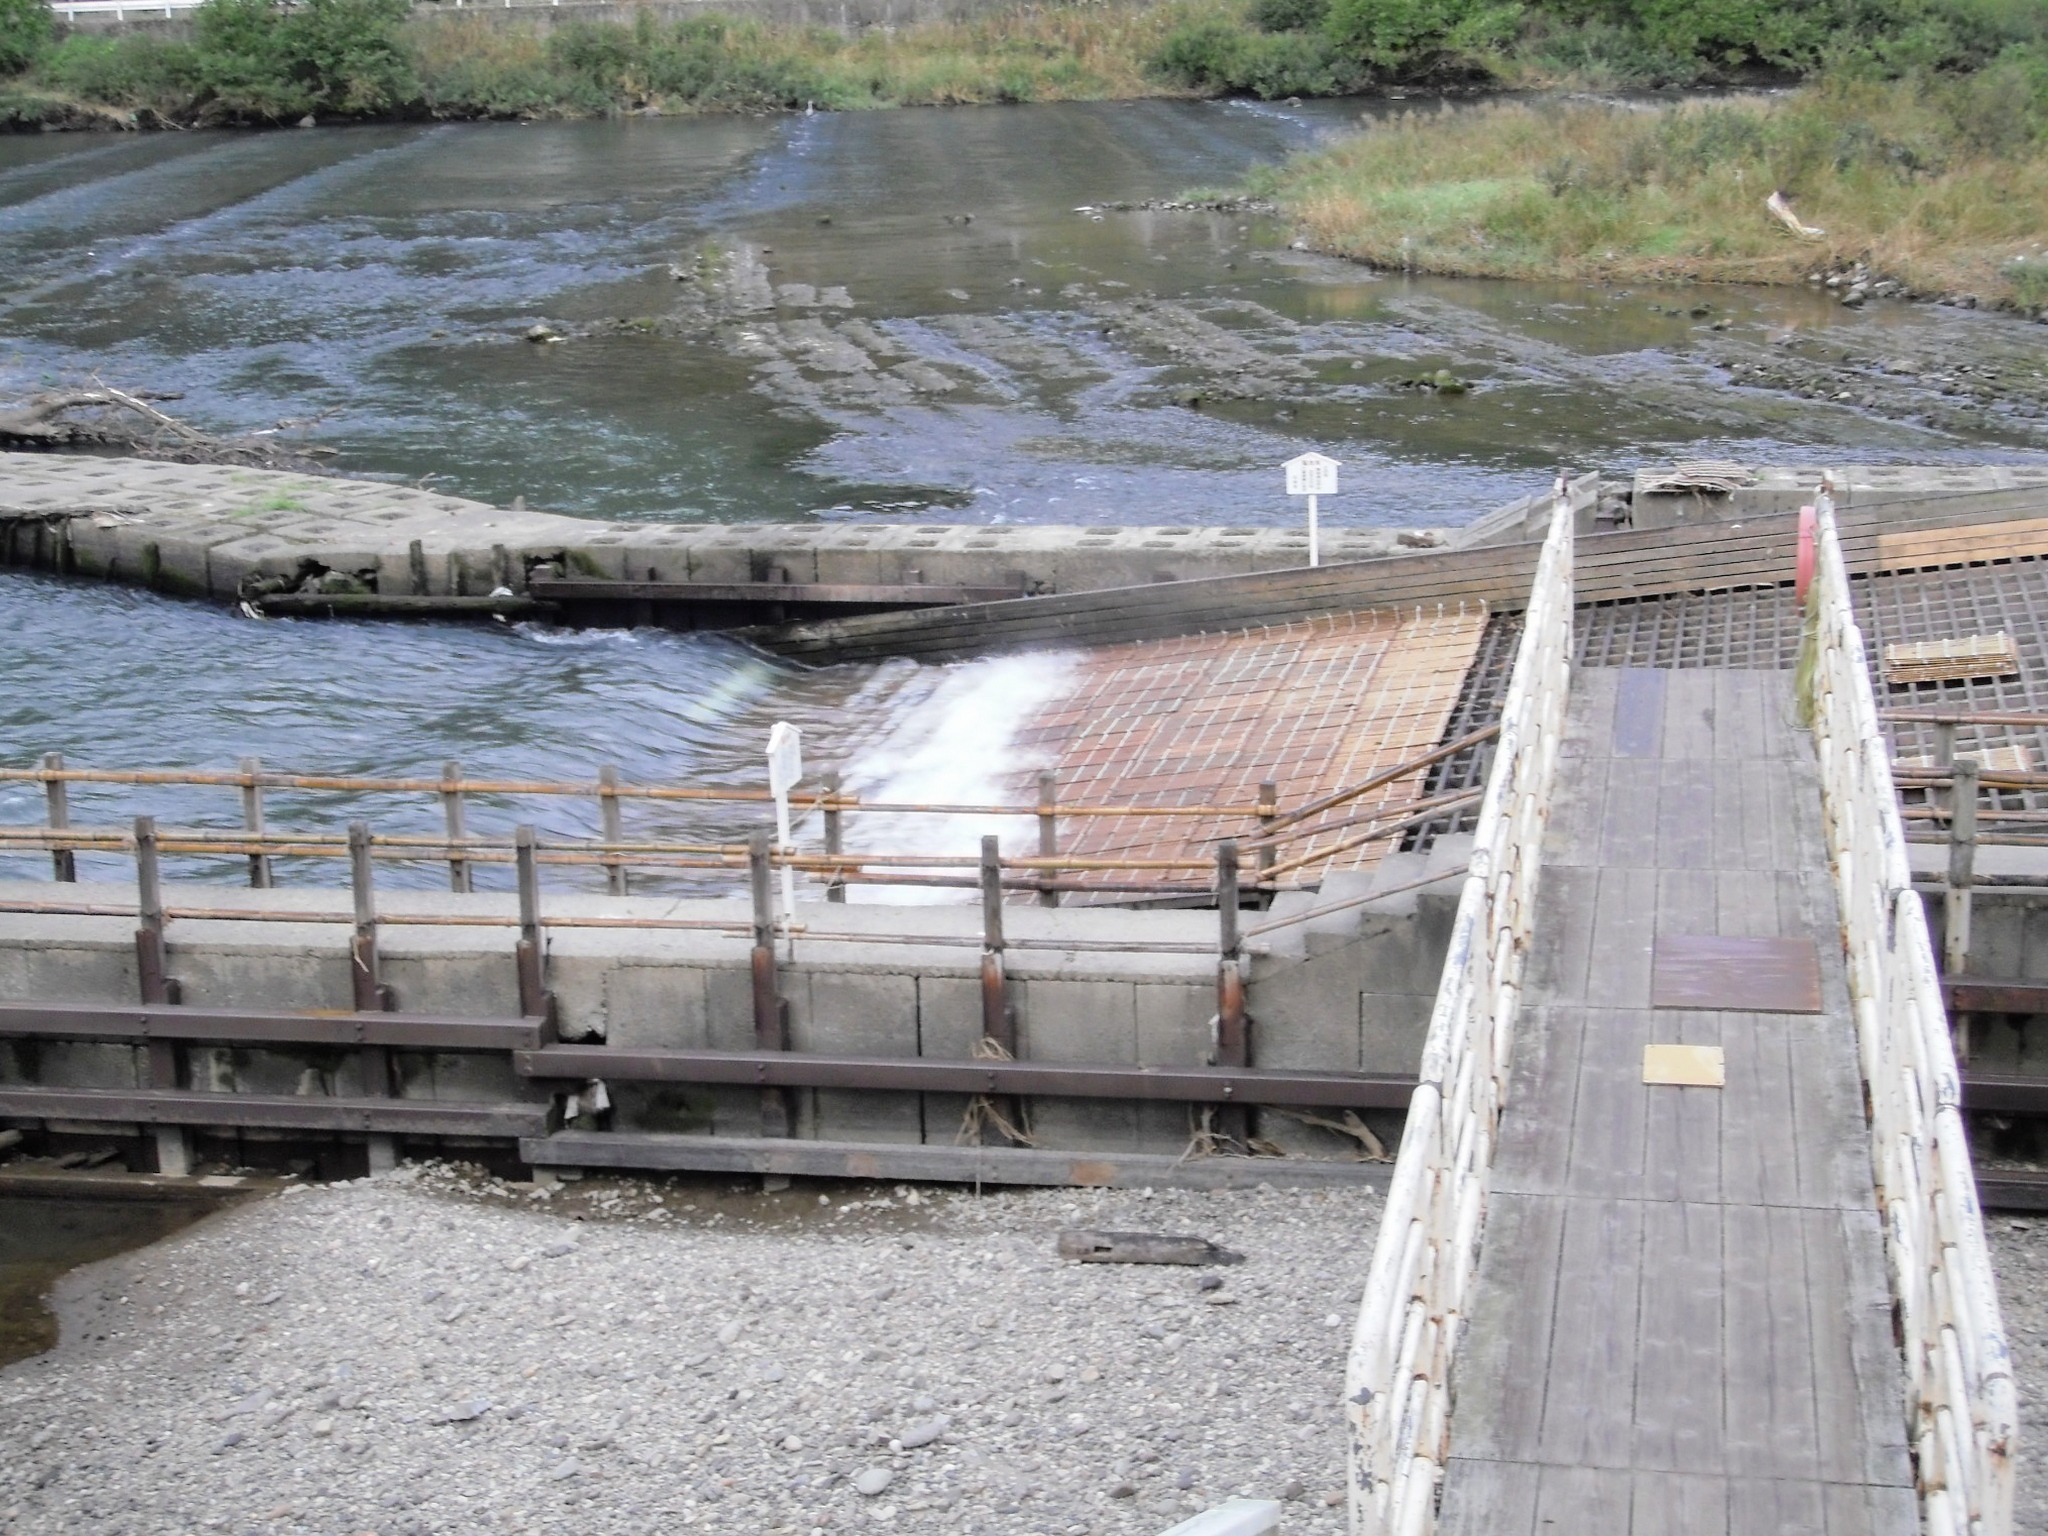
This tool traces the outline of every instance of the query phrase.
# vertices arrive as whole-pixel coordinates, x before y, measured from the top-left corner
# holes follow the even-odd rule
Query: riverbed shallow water
[[[1294,248],[1282,222],[1250,213],[1156,206],[1378,116],[1433,103],[1156,101],[878,113],[0,139],[0,398],[86,375],[184,395],[175,409],[219,431],[307,420],[339,470],[604,519],[1271,523],[1291,519],[1276,465],[1310,445],[1344,460],[1345,491],[1322,508],[1334,524],[1456,525],[1545,483],[1559,462],[1612,471],[1689,454],[1778,463],[2032,461],[2048,450],[2041,328],[2005,317],[1889,302],[1852,313],[1821,292],[1482,282],[1386,275]],[[452,757],[481,772],[578,779],[613,761],[628,779],[752,783],[770,723],[800,723],[813,765],[847,767],[870,792],[915,780],[919,798],[984,798],[1004,761],[999,723],[1037,684],[995,669],[939,676],[906,667],[799,672],[711,636],[553,634],[541,629],[246,621],[219,609],[0,573],[0,761],[61,749],[78,764],[229,766],[243,754],[299,771],[433,774]],[[343,811],[395,832],[438,825],[433,803],[277,796],[275,823],[329,825]],[[78,818],[232,819],[233,795],[79,793]],[[592,832],[593,806],[484,803],[474,821]],[[759,818],[752,810],[641,817],[635,830],[737,837]],[[978,753],[934,752],[954,720],[973,722]],[[1461,396],[1410,387],[1441,368],[1470,384]],[[0,793],[8,819],[36,815],[35,794]]]

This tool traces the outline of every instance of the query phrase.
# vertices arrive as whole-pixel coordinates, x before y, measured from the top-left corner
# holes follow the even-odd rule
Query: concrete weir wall
[[[0,453],[0,564],[125,582],[172,594],[235,601],[264,591],[346,589],[390,596],[482,596],[501,586],[523,593],[536,566],[557,567],[566,576],[665,582],[1001,585],[1023,593],[1087,590],[1303,566],[1308,558],[1305,534],[1293,528],[988,526],[963,524],[606,522],[486,504],[407,487],[305,474],[57,454]],[[1440,534],[1417,530],[1333,529],[1323,535],[1325,559],[1361,559],[1443,542]]]
[[[1216,1002],[1215,912],[1013,907],[1004,912],[1009,942],[1128,943],[1128,951],[1011,948],[1005,962],[1020,1060],[1068,1063],[1201,1065],[1209,1055]],[[1385,1072],[1414,1070],[1448,925],[1448,894],[1432,902],[1409,893],[1261,941],[1251,966],[1252,1060],[1256,1067]],[[982,1034],[978,946],[862,941],[863,934],[979,938],[979,909],[963,906],[826,905],[800,902],[795,960],[778,955],[793,1052],[968,1059]],[[754,1050],[749,937],[745,932],[556,926],[546,929],[545,981],[556,1001],[562,1039],[659,1049]],[[168,968],[189,1007],[349,1010],[349,923],[178,918],[180,909],[347,917],[346,892],[167,885]],[[393,892],[379,895],[378,957],[397,1010],[499,1019],[517,1016],[515,897],[498,893]],[[134,918],[0,911],[0,1001],[132,1004],[139,997]],[[829,1141],[954,1144],[969,1100],[953,1094],[813,1089],[797,1092],[795,1136]],[[364,1095],[359,1054],[342,1047],[257,1047],[191,1046],[182,1088],[226,1093]],[[1191,1110],[1181,1103],[1035,1098],[1027,1110],[1039,1144],[1060,1151],[1181,1153],[1190,1142]],[[610,1082],[613,1130],[760,1136],[761,1096],[755,1088]],[[130,1044],[41,1041],[0,1043],[0,1083],[127,1090],[145,1087],[143,1051]],[[520,1078],[502,1051],[395,1053],[404,1098],[499,1103],[546,1098],[548,1086]],[[746,901],[549,894],[547,919],[748,921]],[[0,909],[44,903],[133,911],[134,886],[0,881]],[[1257,1134],[1289,1150],[1325,1155],[1356,1151],[1356,1143],[1273,1112],[1259,1115]],[[506,927],[404,926],[420,914],[500,917]],[[1197,952],[1159,951],[1158,944],[1199,945]]]

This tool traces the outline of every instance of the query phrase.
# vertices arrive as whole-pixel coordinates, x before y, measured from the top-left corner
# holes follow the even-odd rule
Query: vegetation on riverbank
[[[2016,54],[1974,74],[1889,81],[1835,79],[1784,97],[1688,103],[1653,112],[1594,102],[1492,103],[1456,113],[1409,114],[1255,176],[1248,190],[1296,216],[1318,246],[1385,268],[1499,277],[1792,282],[1857,265],[1916,293],[1961,294],[2034,312],[2048,305],[2048,59]],[[1775,191],[1816,234],[1797,234],[1765,207]]]
[[[545,30],[464,12],[414,12],[406,0],[304,0],[287,11],[266,0],[210,0],[197,11],[189,42],[136,35],[50,37],[43,0],[0,0],[0,76],[15,67],[14,83],[0,78],[0,124],[13,97],[16,115],[89,103],[186,123],[295,121],[300,118],[591,116],[617,111],[732,111],[1118,98],[1182,93],[1149,67],[1174,31],[1235,14],[1242,0],[1178,0],[1162,5],[1053,4],[1001,10],[971,21],[929,23],[847,37],[832,29],[778,25],[717,13],[666,22],[645,11],[631,25],[574,22]]]

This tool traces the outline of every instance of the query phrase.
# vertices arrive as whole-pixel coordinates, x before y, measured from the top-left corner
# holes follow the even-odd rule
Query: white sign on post
[[[778,722],[771,728],[767,751],[770,789],[776,808],[778,843],[786,857],[794,852],[789,798],[790,792],[802,778],[801,736],[799,729],[786,722]],[[785,863],[782,873],[784,915],[792,946],[795,920],[794,878],[792,869]]]
[[[1308,497],[1309,566],[1319,566],[1318,496],[1336,494],[1338,490],[1337,471],[1341,462],[1310,451],[1289,461],[1284,466],[1287,495]]]

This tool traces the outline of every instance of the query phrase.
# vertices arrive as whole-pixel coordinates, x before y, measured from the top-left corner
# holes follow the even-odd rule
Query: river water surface
[[[432,484],[462,495],[613,519],[1266,523],[1290,518],[1275,466],[1310,445],[1345,460],[1346,491],[1323,509],[1335,523],[1452,525],[1543,484],[1559,462],[1609,470],[1696,453],[1762,462],[2031,460],[2048,447],[2039,423],[2000,409],[1959,410],[1938,376],[1889,395],[1820,400],[1737,384],[1733,368],[1793,355],[2040,357],[2038,327],[1954,310],[1883,304],[1855,314],[1810,291],[1652,291],[1390,277],[1293,249],[1272,218],[1139,205],[1219,184],[1391,105],[1140,102],[779,117],[0,139],[0,399],[94,371],[130,386],[183,391],[182,413],[222,431],[311,418],[342,471]],[[929,794],[947,718],[984,721],[1042,682],[987,667],[961,683],[904,667],[799,673],[712,637],[243,620],[211,608],[9,574],[0,578],[0,762],[55,749],[100,766],[264,760],[305,771],[434,772],[449,757],[486,772],[578,777],[611,760],[630,778],[753,782],[768,723],[796,719],[818,765],[850,764],[872,789],[912,776]],[[231,812],[221,794],[81,797],[80,819]],[[280,823],[358,811],[397,831],[434,825],[431,802],[342,804],[302,796],[273,810]],[[643,828],[691,834],[740,829],[751,814],[678,814]],[[1407,386],[1442,367],[1473,386],[1456,397]],[[555,807],[542,824],[588,831],[584,808]],[[960,767],[967,788],[991,772],[994,749]],[[33,816],[37,798],[16,791],[0,814]],[[485,805],[480,827],[536,808]],[[542,321],[567,338],[547,345],[522,339]]]

